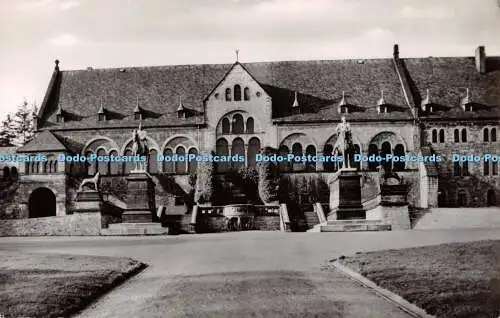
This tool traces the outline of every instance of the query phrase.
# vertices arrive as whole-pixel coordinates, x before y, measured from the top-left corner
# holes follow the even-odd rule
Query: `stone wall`
[[[226,219],[223,215],[214,215],[212,216],[203,216],[198,218],[196,226],[196,233],[208,233],[227,232]],[[279,214],[275,216],[254,216],[254,230],[265,231],[276,231],[280,230],[280,219]]]
[[[81,213],[71,215],[39,218],[8,220],[0,220],[0,236],[82,236],[86,235],[90,236],[99,235],[103,222],[101,215],[98,213]]]

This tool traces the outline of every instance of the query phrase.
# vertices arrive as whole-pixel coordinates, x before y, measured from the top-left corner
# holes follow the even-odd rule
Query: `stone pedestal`
[[[330,209],[333,211],[334,215],[329,215],[329,219],[337,220],[354,219],[366,219],[366,211],[362,208],[361,193],[361,174],[354,168],[343,168],[337,173],[335,178],[332,181],[330,185]]]
[[[81,191],[77,192],[75,203],[75,207],[74,212],[77,213],[99,213],[102,211],[103,203],[102,196],[98,191],[92,190],[88,190],[86,191]]]
[[[131,172],[127,178],[127,209],[122,215],[122,223],[153,223],[153,215],[155,212],[155,184],[150,175],[146,172]]]

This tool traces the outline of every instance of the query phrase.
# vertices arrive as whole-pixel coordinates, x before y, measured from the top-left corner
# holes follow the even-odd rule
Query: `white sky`
[[[500,10],[497,0],[15,0],[0,0],[0,118],[12,111],[25,99],[41,104],[56,58],[61,60],[61,69],[82,69],[88,67],[109,67],[201,63],[232,63],[235,59],[234,49],[239,48],[241,62],[283,60],[391,57],[393,43],[399,43],[401,56],[454,56],[473,55],[477,45],[485,45],[487,55],[500,55]]]

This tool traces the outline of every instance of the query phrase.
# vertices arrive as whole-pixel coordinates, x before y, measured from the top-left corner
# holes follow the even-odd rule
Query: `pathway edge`
[[[393,303],[407,313],[414,317],[431,318],[435,318],[435,316],[429,314],[423,309],[409,302],[402,297],[388,290],[381,287],[372,281],[355,271],[348,267],[343,265],[340,262],[336,261],[330,264],[353,280],[374,291],[385,299]]]

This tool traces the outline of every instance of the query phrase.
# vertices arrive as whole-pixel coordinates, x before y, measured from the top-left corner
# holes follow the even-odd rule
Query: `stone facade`
[[[255,166],[255,155],[264,147],[273,147],[286,154],[331,155],[337,138],[334,129],[344,115],[350,124],[358,154],[389,153],[397,155],[439,154],[445,158],[444,162],[422,164],[410,162],[403,165],[391,164],[385,168],[396,172],[409,186],[408,204],[416,209],[440,206],[483,206],[496,204],[493,199],[499,197],[500,183],[497,166],[470,163],[467,172],[455,173],[456,167],[447,161],[452,153],[467,154],[497,152],[500,144],[496,135],[499,128],[500,111],[493,105],[500,105],[500,69],[497,57],[488,57],[488,63],[472,58],[454,58],[402,59],[396,46],[392,58],[371,60],[273,62],[218,65],[200,65],[72,71],[61,71],[57,63],[37,121],[38,131],[35,141],[17,150],[22,154],[44,153],[49,159],[49,165],[28,164],[18,168],[22,174],[18,197],[23,217],[30,217],[30,199],[37,188],[48,188],[55,197],[55,215],[62,216],[71,213],[77,180],[101,172],[103,188],[123,200],[127,197],[125,179],[132,167],[130,163],[71,163],[53,160],[61,154],[74,156],[95,153],[99,155],[131,155],[132,131],[140,124],[147,131],[152,160],[148,169],[155,183],[155,207],[164,207],[167,215],[183,215],[189,213],[193,203],[190,176],[196,174],[196,162],[155,162],[156,155],[195,154],[242,155],[246,162],[231,165],[235,169]],[[280,166],[283,179],[300,175],[326,180],[339,168],[331,164],[319,162],[315,164],[292,164]],[[358,167],[364,179],[376,179],[376,165],[362,162]],[[228,164],[218,164],[216,172],[221,175],[230,168]],[[372,187],[368,192],[375,192],[365,200],[374,199],[380,190]],[[312,194],[298,191],[298,206],[304,197]],[[485,70],[475,70],[476,61],[487,66]],[[104,87],[108,92],[106,96],[101,96]],[[279,200],[287,202],[286,194]]]

